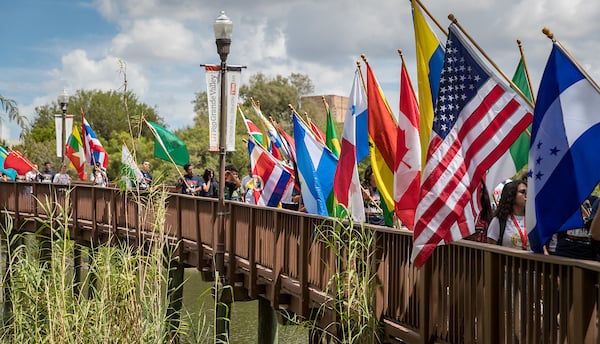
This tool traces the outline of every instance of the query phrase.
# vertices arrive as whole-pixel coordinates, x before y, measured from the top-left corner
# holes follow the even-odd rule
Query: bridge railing
[[[420,270],[409,263],[412,250],[412,232],[375,226],[379,263],[377,269],[377,282],[382,286],[377,290],[376,307],[388,342],[422,342],[483,343],[502,342],[569,343],[600,342],[598,312],[600,263],[516,251],[497,246],[465,241],[438,247],[428,262]],[[335,258],[329,247],[315,239],[315,229],[330,219],[282,209],[267,208],[226,201],[228,213],[226,226],[226,264],[229,281],[243,284],[252,299],[259,295],[269,298],[274,307],[284,304],[300,315],[309,316],[311,308],[323,301],[323,293],[331,276]],[[144,209],[143,195],[123,192],[113,188],[102,188],[79,184],[70,191],[72,236],[79,240],[93,240],[110,234],[140,242],[152,229],[154,214]],[[184,262],[199,269],[210,268],[217,231],[216,199],[169,194],[165,206],[165,230],[179,245],[179,255]],[[47,216],[35,199],[64,202],[66,193],[54,185],[33,183],[0,183],[0,208],[15,219],[17,226],[27,224],[33,216]]]

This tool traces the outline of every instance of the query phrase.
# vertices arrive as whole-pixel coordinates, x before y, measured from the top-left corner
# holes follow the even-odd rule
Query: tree
[[[131,92],[102,91],[96,90],[78,90],[75,95],[69,97],[68,113],[75,114],[73,125],[81,128],[81,111],[82,111],[109,155],[109,168],[107,172],[110,178],[115,178],[119,175],[121,146],[125,141],[131,150],[135,140],[144,137],[148,140],[153,140],[152,135],[146,126],[142,124],[141,118],[163,125],[163,120],[154,109],[145,104],[138,102],[137,97]],[[23,144],[16,147],[34,162],[40,164],[45,161],[50,161],[56,167],[60,162],[55,150],[56,144],[54,114],[60,114],[60,104],[56,102],[35,108],[36,115],[30,127],[26,129],[23,138]],[[144,156],[148,154],[144,151]]]
[[[289,78],[278,75],[272,78],[266,77],[263,73],[258,73],[251,76],[248,85],[244,85],[240,87],[240,95],[245,105],[248,105],[250,98],[260,102],[261,111],[267,116],[272,116],[274,120],[284,123],[290,123],[288,104],[298,106],[301,96],[311,93],[314,89],[312,82],[308,76],[296,73],[292,73]]]
[[[11,99],[6,98],[0,95],[0,107],[2,110],[4,116],[5,114],[9,121],[14,121],[18,124],[21,129],[25,129],[26,125],[25,116],[20,115],[15,101]],[[0,117],[0,124],[2,124],[2,117]]]

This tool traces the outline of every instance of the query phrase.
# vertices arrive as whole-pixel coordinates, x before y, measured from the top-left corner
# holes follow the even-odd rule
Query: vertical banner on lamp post
[[[228,87],[227,98],[227,128],[226,151],[235,151],[235,140],[236,128],[237,110],[239,90],[242,66],[228,66],[226,77]]]
[[[206,77],[206,84],[208,103],[208,114],[209,136],[209,151],[219,151],[219,123],[220,101],[220,65],[205,65]]]
[[[67,140],[66,139],[70,135],[72,131],[73,121],[73,115],[65,115],[65,138],[62,137],[63,132],[62,127],[62,114],[54,114],[55,121],[56,135],[56,141],[57,157],[62,158],[63,144],[66,144]]]
[[[205,65],[208,107],[209,141],[209,151],[219,151],[219,128],[221,91],[220,72],[220,65]],[[237,108],[242,66],[228,66],[226,75],[227,91],[227,105],[226,122],[227,128],[226,147],[226,151],[235,151],[235,133],[237,114]]]

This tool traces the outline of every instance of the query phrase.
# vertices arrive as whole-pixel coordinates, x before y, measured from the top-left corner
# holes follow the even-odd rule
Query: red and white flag
[[[419,112],[418,103],[405,65],[402,64],[400,79],[400,93],[397,144],[394,177],[394,193],[395,213],[398,219],[410,230],[414,230],[414,219],[417,206],[419,199],[421,164],[421,151],[419,133]]]
[[[254,199],[257,205],[264,205],[274,207],[278,206],[287,190],[292,188],[294,183],[293,170],[267,152],[261,145],[257,144],[253,137],[249,135],[248,142],[248,147],[250,158],[252,173],[252,177],[248,184],[244,186],[254,191]]]
[[[341,150],[334,178],[334,195],[338,202],[346,207],[350,216],[354,221],[361,222],[365,222],[365,214],[361,188],[357,165],[356,140],[356,125],[357,117],[363,113],[367,113],[367,97],[361,82],[359,71],[357,68],[348,102],[348,108],[346,113],[341,143]]]

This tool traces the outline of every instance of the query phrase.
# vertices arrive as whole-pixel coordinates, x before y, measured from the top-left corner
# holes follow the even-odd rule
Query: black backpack
[[[500,246],[502,246],[503,237],[505,232],[507,220],[498,218],[500,227],[498,239],[496,244]]]

